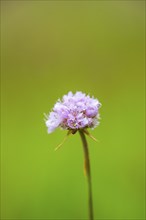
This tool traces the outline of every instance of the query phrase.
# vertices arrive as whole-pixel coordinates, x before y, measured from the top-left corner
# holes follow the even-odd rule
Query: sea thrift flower
[[[48,133],[49,133],[53,132],[56,128],[60,127],[60,128],[68,130],[72,130],[74,132],[80,129],[91,128],[95,128],[99,123],[99,108],[101,105],[98,100],[85,94],[81,92],[77,92],[74,94],[71,92],[67,93],[69,94],[63,96],[62,100],[59,99],[55,105],[51,113],[47,116],[46,125],[48,128]]]
[[[90,163],[89,156],[88,147],[85,135],[89,135],[92,139],[96,140],[87,130],[87,128],[95,128],[99,123],[99,108],[101,105],[98,100],[93,97],[92,98],[88,95],[85,94],[81,92],[77,92],[74,94],[71,92],[67,93],[69,94],[63,96],[62,100],[58,100],[56,104],[55,104],[51,113],[47,116],[46,114],[46,125],[48,128],[48,133],[52,133],[55,129],[59,127],[63,129],[68,131],[67,135],[64,140],[56,149],[58,149],[64,142],[69,134],[75,134],[78,130],[83,144],[84,156],[84,167],[85,173],[87,176],[88,185],[89,201],[89,219],[92,220],[94,219],[93,214],[93,204],[92,193],[91,178]]]

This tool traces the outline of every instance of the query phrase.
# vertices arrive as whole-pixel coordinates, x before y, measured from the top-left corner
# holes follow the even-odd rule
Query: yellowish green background
[[[83,170],[83,156],[82,145],[79,134],[72,135],[58,152],[54,152],[55,147],[62,141],[67,131],[57,130],[49,135],[45,126],[43,113],[49,113],[57,99],[61,97],[69,91],[82,91],[95,96],[103,104],[100,110],[101,118],[100,126],[91,132],[100,142],[96,143],[88,138],[91,163],[95,219],[145,219],[145,196],[144,137],[145,133],[144,120],[144,76],[145,54],[144,48],[145,14],[145,1],[1,1],[1,84],[2,88],[1,99],[1,112],[2,116],[1,139],[1,219],[47,219],[52,220],[61,219],[66,220],[88,219],[87,190],[87,185]]]

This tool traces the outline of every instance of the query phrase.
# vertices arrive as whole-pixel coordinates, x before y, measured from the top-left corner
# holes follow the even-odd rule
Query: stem
[[[89,220],[93,220],[94,219],[93,214],[93,206],[92,191],[91,176],[90,166],[90,162],[89,155],[88,146],[84,132],[81,130],[79,130],[80,135],[82,140],[84,153],[84,166],[87,177],[88,185],[89,202]]]

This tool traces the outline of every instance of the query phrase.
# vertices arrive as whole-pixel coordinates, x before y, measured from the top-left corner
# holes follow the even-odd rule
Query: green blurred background
[[[97,97],[102,104],[101,113],[101,126],[90,132],[101,142],[97,143],[88,138],[91,162],[95,219],[144,219],[144,190],[144,105],[144,23],[144,1],[30,1],[2,1],[1,6],[1,42],[2,56],[1,60],[2,68],[2,94],[1,98],[2,104],[2,135],[1,143],[2,167],[1,174],[2,200],[1,211],[2,219],[88,219],[87,192],[87,185],[83,170],[83,155],[82,146],[79,134],[70,137],[59,151],[54,152],[54,148],[60,143],[67,132],[58,130],[48,136],[42,113],[49,113],[55,102],[69,91],[82,91]]]

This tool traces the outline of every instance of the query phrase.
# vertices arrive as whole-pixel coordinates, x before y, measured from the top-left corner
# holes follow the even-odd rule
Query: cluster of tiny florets
[[[57,127],[59,127],[66,130],[77,130],[87,128],[95,128],[99,123],[99,114],[98,110],[101,105],[98,100],[93,97],[92,98],[88,95],[85,94],[81,92],[77,92],[74,94],[71,92],[67,93],[69,94],[63,96],[62,100],[58,100],[56,104],[55,104],[51,113],[47,116],[46,125],[48,128],[48,133],[50,133],[54,131]]]

